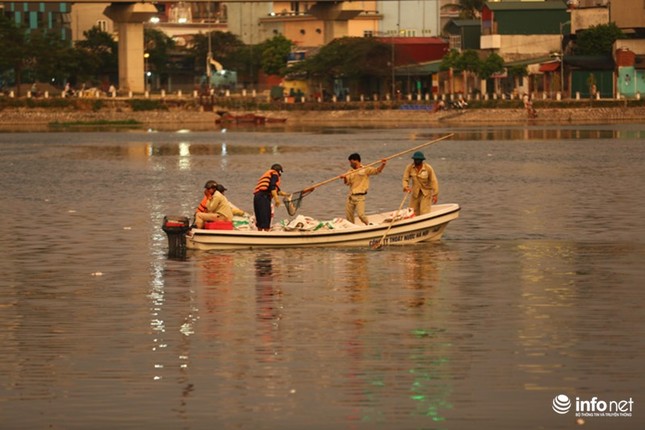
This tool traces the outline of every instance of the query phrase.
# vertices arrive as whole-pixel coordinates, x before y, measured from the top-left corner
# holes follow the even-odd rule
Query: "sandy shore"
[[[423,111],[397,110],[298,111],[288,111],[254,112],[268,117],[287,118],[286,124],[291,126],[318,125],[343,126],[357,125],[372,126],[441,126],[551,124],[582,123],[610,123],[623,122],[638,123],[645,122],[645,107],[582,107],[578,108],[559,108],[539,109],[537,118],[529,119],[524,109],[478,109],[452,110],[435,113]],[[27,130],[40,131],[49,129],[51,123],[91,123],[101,121],[123,121],[134,120],[146,127],[160,129],[177,129],[184,128],[204,130],[213,129],[216,116],[215,112],[176,108],[165,111],[128,111],[121,109],[102,109],[98,111],[85,111],[43,108],[13,108],[0,111],[0,129],[7,131],[23,131]]]

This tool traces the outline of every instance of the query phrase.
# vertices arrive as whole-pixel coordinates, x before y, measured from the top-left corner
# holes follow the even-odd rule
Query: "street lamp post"
[[[563,96],[564,94],[564,45],[564,40],[563,27],[566,25],[571,23],[571,21],[567,21],[560,24],[560,78],[561,90]]]
[[[391,39],[391,95],[393,102],[395,99],[395,91],[396,87],[395,78],[395,53],[394,34],[392,34]]]
[[[207,87],[210,94],[212,80],[211,79],[211,60],[213,59],[212,48],[212,31],[211,27],[212,17],[212,5],[210,1],[208,4],[209,9],[208,38],[208,50],[206,62],[207,80]]]
[[[148,52],[144,52],[144,67],[145,87],[145,91],[148,92],[149,90],[148,83],[149,77],[148,64],[148,60],[150,55]]]

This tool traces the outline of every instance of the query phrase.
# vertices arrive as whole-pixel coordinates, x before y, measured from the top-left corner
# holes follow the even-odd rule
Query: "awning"
[[[552,72],[556,71],[560,69],[560,64],[559,60],[554,62],[542,63],[539,67],[539,72],[546,73]]]
[[[614,61],[611,55],[605,56],[601,55],[591,56],[579,56],[581,55],[574,56],[565,55],[564,61],[567,65],[579,68],[585,70],[614,70],[615,66]]]
[[[552,56],[542,56],[520,60],[512,61],[505,62],[504,66],[507,67],[524,66],[528,66],[534,64],[538,64],[552,60]]]
[[[395,72],[396,76],[417,76],[434,74],[440,72],[441,60],[426,62],[395,67]]]

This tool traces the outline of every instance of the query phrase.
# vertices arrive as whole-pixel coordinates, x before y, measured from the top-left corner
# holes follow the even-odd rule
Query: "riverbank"
[[[425,110],[384,109],[318,110],[230,111],[234,114],[253,113],[271,118],[287,118],[284,124],[268,124],[273,127],[306,126],[383,126],[387,127],[408,126],[441,126],[555,124],[613,123],[622,122],[640,123],[645,121],[645,106],[629,107],[624,106],[602,107],[581,106],[577,107],[559,107],[537,108],[537,118],[529,118],[525,109],[515,108],[467,108],[463,110],[448,110],[433,113]],[[211,130],[215,125],[217,107],[207,111],[200,107],[183,105],[157,110],[136,111],[119,106],[105,107],[98,110],[80,110],[76,109],[31,107],[5,108],[0,112],[0,131],[45,131],[58,127],[108,126],[141,127],[163,130],[189,129],[198,130]]]

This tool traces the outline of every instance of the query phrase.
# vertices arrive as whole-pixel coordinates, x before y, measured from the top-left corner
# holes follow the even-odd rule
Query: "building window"
[[[369,30],[365,30],[363,33],[363,37],[373,37],[373,31]]]
[[[104,32],[107,32],[107,20],[99,20],[95,23],[99,30],[100,30]]]
[[[450,35],[449,38],[449,48],[452,49],[461,50],[461,36],[459,35]]]

